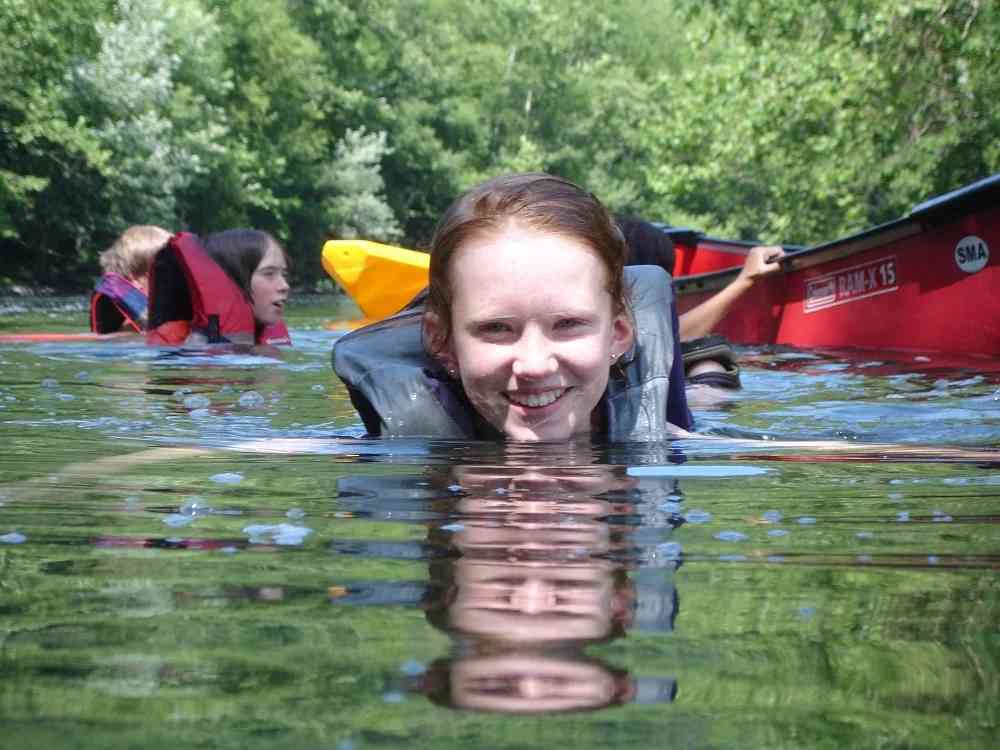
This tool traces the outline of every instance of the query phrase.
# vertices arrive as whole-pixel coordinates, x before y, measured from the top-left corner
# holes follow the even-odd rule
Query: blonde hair
[[[138,279],[148,274],[153,257],[170,239],[171,233],[161,227],[153,225],[136,225],[126,229],[108,249],[100,253],[99,260],[102,270],[106,273],[116,273],[130,279]]]

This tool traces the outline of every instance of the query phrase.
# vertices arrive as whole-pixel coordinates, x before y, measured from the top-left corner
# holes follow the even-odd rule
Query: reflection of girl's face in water
[[[611,634],[614,616],[623,614],[614,602],[612,575],[606,564],[593,559],[588,564],[566,565],[477,561],[463,558],[456,562],[455,578],[456,594],[449,608],[449,624],[458,631],[514,642],[601,640]]]
[[[553,469],[512,465],[457,467],[446,480],[464,493],[452,505],[462,523],[450,535],[450,546],[459,556],[440,559],[437,565],[440,596],[429,602],[428,618],[463,643],[452,659],[435,662],[422,686],[433,699],[464,709],[514,713],[559,712],[596,709],[633,699],[635,682],[626,673],[582,655],[584,646],[619,636],[636,612],[635,588],[615,555],[626,552],[627,525],[609,523],[609,518],[633,512],[629,502],[604,495],[632,488],[638,483],[618,468],[586,464]]]
[[[625,615],[625,596],[615,593],[614,565],[605,556],[611,548],[611,531],[604,517],[612,512],[613,505],[594,495],[633,481],[601,467],[555,470],[508,467],[481,467],[461,470],[456,478],[468,494],[457,503],[464,522],[452,538],[452,544],[461,554],[453,568],[454,598],[449,607],[448,625],[461,632],[491,637],[506,642],[601,640],[608,636]]]
[[[455,663],[451,672],[451,701],[455,706],[476,710],[521,713],[557,712],[590,709],[606,706],[620,699],[622,680],[601,665],[580,659],[556,658],[535,653],[508,653],[488,656],[465,658]]]

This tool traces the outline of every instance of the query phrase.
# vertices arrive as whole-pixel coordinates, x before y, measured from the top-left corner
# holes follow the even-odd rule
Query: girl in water
[[[645,439],[683,434],[689,418],[682,387],[676,389],[675,347],[672,295],[669,276],[659,268],[624,269],[627,251],[622,232],[602,204],[592,195],[569,181],[544,174],[516,174],[488,180],[457,199],[442,217],[432,243],[427,299],[394,317],[343,337],[334,347],[334,364],[370,434],[466,438],[506,437],[526,441],[561,441],[587,433],[618,439]]]
[[[175,235],[155,259],[151,279],[148,343],[157,345],[233,343],[242,344],[291,344],[282,318],[283,311],[289,295],[287,254],[278,242],[266,232],[249,229],[234,229],[211,234],[203,240],[188,232]]]
[[[111,247],[101,253],[99,259],[103,274],[98,281],[91,296],[90,313],[90,327],[92,332],[104,334],[126,330],[132,332],[141,333],[145,330],[147,321],[148,287],[148,277],[153,258],[167,244],[172,234],[161,227],[150,225],[136,225],[128,228],[118,237]]]

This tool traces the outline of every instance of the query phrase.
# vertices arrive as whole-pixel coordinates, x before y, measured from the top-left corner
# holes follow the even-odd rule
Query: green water
[[[1000,644],[1000,482],[998,377],[975,364],[888,355],[839,355],[761,350],[744,352],[746,392],[720,407],[698,412],[700,424],[714,439],[650,445],[545,447],[363,440],[350,403],[329,369],[330,319],[352,315],[333,299],[302,302],[289,312],[295,348],[283,357],[169,355],[128,344],[0,344],[0,724],[7,747],[415,748],[798,747],[993,748],[998,731]],[[4,309],[1,330],[75,330],[83,307]],[[811,438],[852,440],[852,453],[780,443]],[[865,447],[874,442],[903,443],[903,452]]]

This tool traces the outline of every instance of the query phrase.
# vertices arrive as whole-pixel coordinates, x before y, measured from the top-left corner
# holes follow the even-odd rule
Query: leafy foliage
[[[1000,42],[1000,10],[980,0],[853,0],[835,5],[814,0],[686,0],[673,4],[636,0],[607,4],[560,0],[392,0],[114,0],[11,0],[0,6],[0,32],[11,41],[0,62],[0,232],[8,280],[85,287],[98,251],[130,223],[155,223],[202,232],[250,224],[273,232],[288,246],[302,281],[319,277],[318,247],[326,237],[355,235],[420,247],[428,241],[438,216],[459,190],[501,171],[542,169],[578,180],[615,209],[729,236],[811,244],[903,215],[914,203],[1000,170],[1000,79],[992,73]]]

